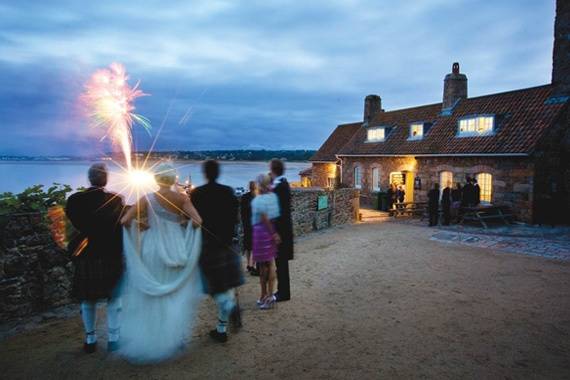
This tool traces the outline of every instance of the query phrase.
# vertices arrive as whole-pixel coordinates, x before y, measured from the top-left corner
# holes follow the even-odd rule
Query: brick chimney
[[[554,30],[553,66],[552,71],[552,84],[556,87],[554,91],[555,95],[570,95],[570,1],[566,0],[556,0],[556,14]]]
[[[468,91],[467,78],[465,74],[461,74],[460,71],[459,63],[455,62],[452,66],[452,72],[446,75],[444,81],[443,101],[442,108],[444,110],[451,110],[458,100],[467,98]]]
[[[374,118],[376,114],[383,111],[381,107],[381,100],[380,96],[376,95],[369,95],[365,97],[364,106],[364,114],[363,119],[364,123],[368,123],[370,121]]]

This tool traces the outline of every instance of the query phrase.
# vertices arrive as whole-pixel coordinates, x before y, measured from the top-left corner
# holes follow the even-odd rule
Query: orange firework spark
[[[87,82],[82,98],[88,111],[88,115],[92,121],[92,125],[97,128],[107,128],[102,140],[109,137],[114,144],[119,146],[124,155],[127,169],[131,170],[131,152],[132,138],[131,131],[134,124],[138,124],[148,131],[150,127],[149,120],[140,115],[134,113],[134,102],[138,97],[149,95],[138,89],[139,81],[132,89],[127,82],[129,78],[123,65],[118,63],[112,63],[109,68],[97,70]]]

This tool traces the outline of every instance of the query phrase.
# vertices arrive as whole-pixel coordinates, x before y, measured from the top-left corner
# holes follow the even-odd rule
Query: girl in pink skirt
[[[276,280],[275,263],[275,259],[277,255],[277,245],[280,241],[280,237],[276,232],[272,221],[279,216],[279,206],[277,196],[271,192],[271,178],[267,175],[260,175],[256,178],[258,195],[253,200],[251,204],[252,212],[252,227],[253,231],[252,252],[252,257],[255,262],[259,263],[260,273],[261,296],[257,303],[260,309],[267,309],[272,308],[276,300],[273,294]]]

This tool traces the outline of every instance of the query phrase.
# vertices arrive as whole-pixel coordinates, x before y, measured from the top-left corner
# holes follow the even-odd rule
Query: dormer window
[[[386,128],[384,127],[372,127],[374,128],[369,128],[367,132],[367,141],[370,142],[380,142],[385,140],[386,134]]]
[[[493,134],[494,126],[494,116],[477,116],[464,118],[459,120],[459,125],[458,136],[462,137],[485,136]]]
[[[410,131],[409,140],[420,140],[423,138],[424,134],[424,123],[414,123],[410,124]]]

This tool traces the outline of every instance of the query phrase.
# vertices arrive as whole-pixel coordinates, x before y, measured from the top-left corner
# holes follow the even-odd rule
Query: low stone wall
[[[326,190],[319,188],[294,188],[292,191],[292,215],[294,234],[297,237],[316,230],[354,222],[359,209],[359,191],[354,189],[348,188],[332,190]],[[319,196],[327,196],[328,207],[322,210],[318,210],[318,200]]]
[[[69,303],[72,273],[72,267],[66,252],[58,247],[54,242],[51,233],[43,222],[44,215],[37,213],[12,215],[3,220],[0,231],[0,323],[26,316],[58,306]]]

